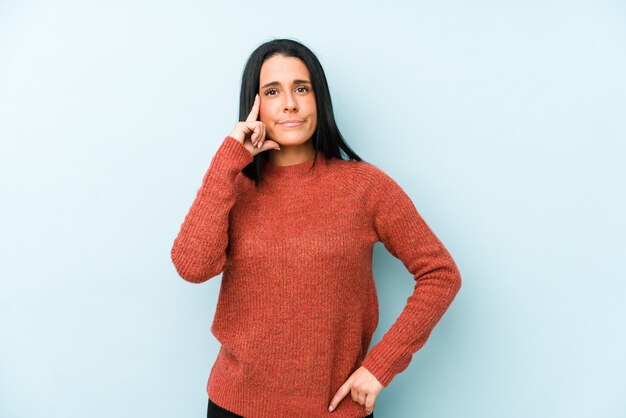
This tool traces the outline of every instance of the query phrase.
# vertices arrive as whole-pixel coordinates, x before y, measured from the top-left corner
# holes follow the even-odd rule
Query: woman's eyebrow
[[[311,84],[310,81],[302,79],[294,79],[292,83],[293,84]],[[277,81],[272,81],[262,86],[261,89],[271,86],[277,86],[281,84]]]

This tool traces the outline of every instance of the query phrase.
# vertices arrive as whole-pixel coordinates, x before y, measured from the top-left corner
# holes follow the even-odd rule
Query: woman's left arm
[[[371,412],[376,397],[383,387],[387,387],[393,378],[408,367],[414,353],[424,345],[432,331],[452,302],[461,287],[461,274],[450,253],[424,220],[407,194],[391,177],[374,165],[372,182],[368,190],[370,197],[368,203],[371,211],[373,226],[379,239],[393,256],[401,260],[415,280],[414,290],[407,300],[407,304],[395,322],[376,345],[372,347],[359,368],[338,391],[330,405],[335,407],[347,393],[351,393],[354,400],[366,406],[366,412]]]
[[[384,387],[388,386],[393,377],[407,368],[414,353],[424,345],[432,331],[452,302],[461,287],[461,274],[455,262],[447,249],[421,216],[410,198],[398,183],[380,169],[374,167],[374,184],[370,190],[374,196],[371,202],[373,224],[379,239],[393,256],[401,260],[414,279],[415,283],[413,293],[408,297],[406,305],[396,321],[366,356],[362,365],[374,375]]]

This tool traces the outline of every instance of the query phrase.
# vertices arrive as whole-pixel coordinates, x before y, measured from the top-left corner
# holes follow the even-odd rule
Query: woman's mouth
[[[303,125],[304,121],[300,120],[286,120],[288,121],[281,122],[278,124],[284,127],[298,127],[302,125]]]

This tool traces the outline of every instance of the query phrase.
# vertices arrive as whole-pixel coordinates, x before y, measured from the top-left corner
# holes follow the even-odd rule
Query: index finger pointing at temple
[[[246,122],[253,122],[257,120],[259,111],[260,103],[260,98],[258,94],[256,94],[253,106],[246,120]]]

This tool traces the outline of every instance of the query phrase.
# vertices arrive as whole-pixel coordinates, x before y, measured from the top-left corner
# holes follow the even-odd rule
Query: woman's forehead
[[[260,81],[261,85],[272,82],[277,81],[281,83],[291,83],[295,80],[310,80],[309,70],[303,61],[296,57],[287,57],[278,55],[269,58],[265,60],[261,68],[260,75]]]

